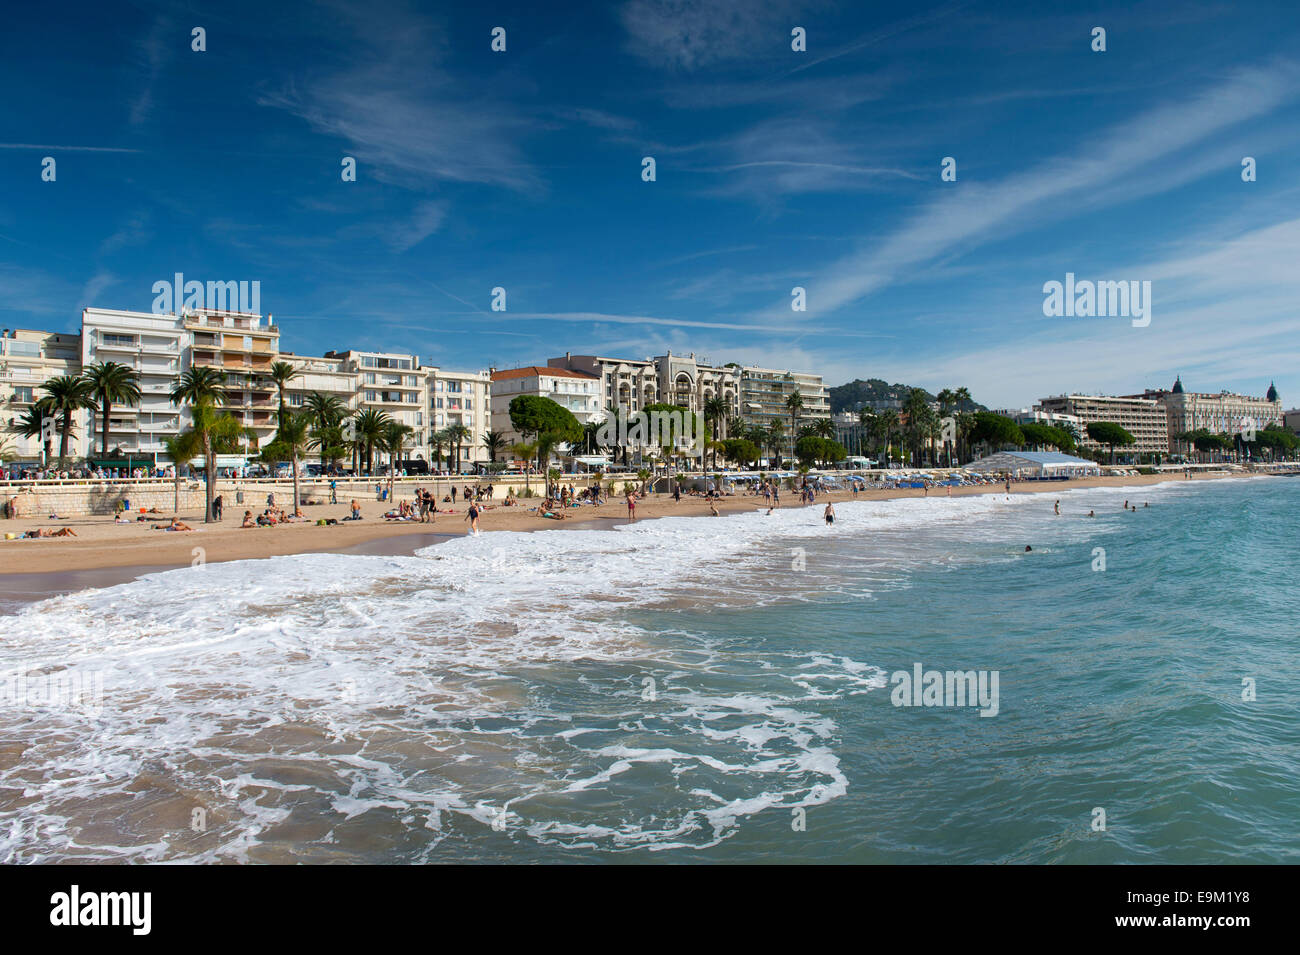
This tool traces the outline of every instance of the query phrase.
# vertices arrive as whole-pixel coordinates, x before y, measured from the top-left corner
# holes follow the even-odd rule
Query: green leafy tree
[[[540,396],[520,395],[512,399],[509,406],[509,412],[513,428],[522,435],[535,437],[538,457],[537,466],[540,472],[545,469],[544,455],[548,456],[559,443],[575,443],[583,439],[583,429],[572,413],[551,399]]]
[[[977,445],[985,445],[992,451],[1005,446],[1021,447],[1025,442],[1024,435],[1019,426],[1010,418],[990,412],[976,412],[973,417],[974,421],[970,431],[970,441]]]
[[[1113,422],[1093,422],[1088,424],[1086,428],[1089,438],[1101,444],[1108,445],[1110,450],[1110,463],[1114,463],[1116,447],[1127,447],[1136,443],[1136,438],[1128,431],[1118,424]]]

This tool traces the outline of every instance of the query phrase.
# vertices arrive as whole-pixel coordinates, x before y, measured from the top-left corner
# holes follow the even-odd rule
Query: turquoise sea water
[[[318,555],[177,571],[40,604],[4,619],[6,672],[94,674],[104,687],[95,710],[32,700],[0,710],[0,860],[507,862],[1216,863],[1300,861],[1300,715],[1292,682],[1300,669],[1294,582],[1300,479],[1272,478],[1061,492],[1059,517],[1048,494],[844,503],[831,529],[816,509],[647,522],[619,530],[485,535],[433,547],[410,559]],[[998,715],[982,718],[977,707],[895,707],[891,675],[915,666],[941,671],[998,671]]]

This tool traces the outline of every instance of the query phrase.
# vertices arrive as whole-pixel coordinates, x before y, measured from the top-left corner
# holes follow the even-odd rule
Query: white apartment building
[[[460,464],[487,462],[490,456],[483,442],[483,436],[491,426],[491,379],[488,371],[472,372],[447,371],[435,366],[425,369],[429,407],[427,444],[432,445],[432,434],[454,426],[462,426],[468,430],[470,435],[460,447]]]
[[[292,411],[299,411],[305,406],[308,395],[316,392],[337,397],[345,410],[345,415],[350,415],[355,411],[359,397],[358,389],[359,373],[347,370],[344,359],[312,356],[300,356],[293,353],[281,352],[277,358],[294,366],[296,373],[286,386],[286,401]]]
[[[245,428],[250,429],[256,437],[246,440],[245,450],[252,455],[272,440],[278,426],[279,397],[277,388],[268,375],[278,355],[279,329],[267,318],[251,313],[199,309],[182,315],[181,324],[189,336],[190,360],[181,367],[211,366],[226,375],[223,410],[240,418]]]
[[[1040,424],[1053,427],[1071,429],[1080,436],[1084,436],[1083,423],[1078,416],[1066,413],[1048,411],[1035,407],[1033,408],[1007,409],[998,410],[993,413],[1010,418],[1018,424]]]
[[[323,358],[340,360],[342,370],[358,374],[356,411],[371,409],[386,412],[392,419],[413,428],[406,454],[410,457],[430,460],[428,417],[426,410],[429,406],[425,373],[419,363],[418,356],[404,353],[385,353],[348,350],[343,352],[327,351]]]
[[[111,409],[109,453],[119,448],[128,457],[147,457],[154,461],[167,460],[163,438],[177,436],[191,424],[189,409],[173,402],[170,395],[182,372],[190,364],[193,336],[182,319],[173,314],[92,308],[85,308],[82,314],[81,361],[83,368],[98,362],[114,362],[125,365],[137,372],[141,398],[137,406],[115,405]],[[101,427],[97,414],[88,414],[79,426],[81,437],[80,454],[87,454],[92,447],[99,451],[97,440]]]
[[[524,436],[514,429],[509,412],[510,401],[521,395],[541,396],[554,400],[573,414],[580,424],[603,421],[605,414],[601,400],[601,379],[593,375],[567,368],[546,366],[528,366],[521,368],[491,371],[491,430],[504,434],[506,448],[524,440]]]
[[[7,447],[17,463],[28,465],[42,464],[43,449],[40,435],[26,437],[11,430],[22,419],[29,408],[44,395],[40,386],[50,378],[65,375],[78,375],[81,371],[81,344],[79,335],[24,329],[4,329],[0,334],[0,443]],[[78,428],[78,437],[74,446],[79,457],[86,435],[83,426]],[[52,452],[57,454],[57,442]]]
[[[785,434],[785,445],[782,456],[791,457],[798,435],[792,431],[792,414],[786,402],[797,391],[801,396],[803,404],[797,415],[799,427],[819,418],[830,418],[829,396],[820,375],[751,366],[740,368],[739,415],[747,425],[768,428],[775,421],[781,421]]]

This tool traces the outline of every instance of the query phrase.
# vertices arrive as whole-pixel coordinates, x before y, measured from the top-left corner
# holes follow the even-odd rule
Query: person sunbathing
[[[177,518],[173,518],[172,522],[165,527],[158,525],[153,529],[159,529],[167,531],[191,531],[194,529]]]
[[[254,520],[252,515],[251,510],[246,510],[243,519],[242,528],[252,528],[257,526],[257,524]]]
[[[70,527],[64,527],[56,531],[49,529],[37,529],[25,532],[24,537],[33,539],[38,538],[69,537],[77,537],[76,533]]]

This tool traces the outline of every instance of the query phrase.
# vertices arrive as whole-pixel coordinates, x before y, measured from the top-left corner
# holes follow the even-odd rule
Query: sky
[[[0,325],[76,332],[84,306],[149,311],[157,280],[260,281],[262,307],[281,326],[281,349],[307,355],[348,348],[416,353],[423,363],[461,371],[541,363],[566,351],[641,358],[666,352],[823,374],[828,386],[871,376],[937,389],[965,386],[988,407],[1021,407],[1063,391],[1130,393],[1182,379],[1187,390],[1262,393],[1275,380],[1286,408],[1300,406],[1300,12],[1295,2],[921,3],[645,0],[604,3],[154,3],[10,4],[0,36]],[[1152,282],[1151,323],[1136,328],[1128,317],[1046,317],[1044,283],[1076,279]],[[356,159],[356,181],[343,181],[343,157]],[[41,180],[44,157],[55,159],[55,181]],[[794,287],[805,289],[806,311],[792,309]],[[505,51],[492,50],[494,27],[505,29]],[[1243,181],[1243,158],[1254,158],[1255,181]],[[505,289],[505,312],[491,309],[496,288]],[[955,160],[955,181],[942,178],[945,156]],[[203,28],[206,50],[194,51],[193,28]]]

